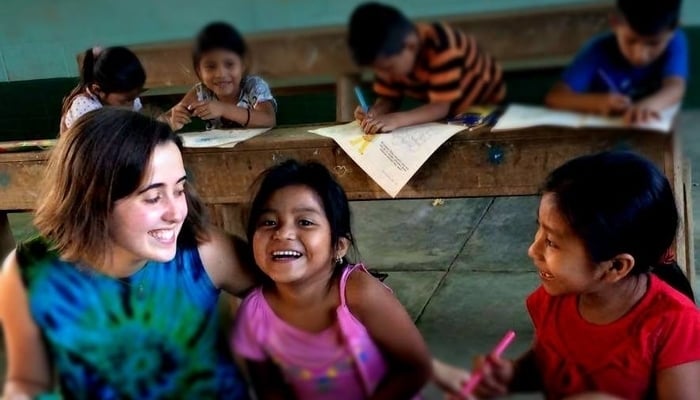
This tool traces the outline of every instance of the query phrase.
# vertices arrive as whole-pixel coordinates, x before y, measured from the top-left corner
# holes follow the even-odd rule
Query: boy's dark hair
[[[197,34],[194,45],[192,55],[195,71],[198,69],[199,63],[203,54],[209,51],[220,49],[231,51],[235,53],[242,59],[246,56],[247,47],[243,38],[239,31],[231,25],[225,22],[214,22],[207,25]]]
[[[638,34],[644,36],[656,35],[666,30],[674,30],[679,24],[679,22],[682,0],[617,0],[617,9],[624,18],[628,25]]]
[[[380,57],[392,56],[400,53],[404,47],[404,41],[407,35],[415,30],[413,23],[408,19],[396,8],[375,2],[360,4],[352,13],[349,24],[348,44],[355,62],[362,66],[370,65]]]
[[[259,219],[264,211],[265,204],[276,191],[289,186],[302,185],[311,189],[320,199],[331,230],[331,244],[335,248],[341,237],[348,239],[352,245],[354,241],[351,229],[351,213],[349,203],[345,191],[324,166],[317,162],[309,162],[303,163],[290,159],[272,167],[264,171],[256,181],[257,191],[250,205],[246,231],[248,242],[252,247],[254,233],[258,225]]]
[[[137,56],[131,51],[124,47],[117,46],[104,49],[95,54],[95,50],[91,48],[85,51],[80,73],[80,82],[63,101],[62,115],[68,110],[74,98],[92,84],[97,84],[104,93],[124,93],[143,88],[146,78],[146,73]]]
[[[547,178],[543,190],[555,195],[557,206],[577,236],[581,238],[593,261],[598,262],[609,260],[621,253],[628,253],[634,257],[635,263],[631,273],[636,274],[659,271],[658,276],[692,299],[693,295],[689,282],[677,265],[662,264],[662,258],[673,242],[678,226],[679,217],[672,189],[666,177],[648,160],[632,152],[602,152],[600,153],[576,158],[555,169]]]
[[[135,193],[148,173],[147,169],[155,148],[159,145],[172,142],[182,149],[181,142],[168,125],[136,112],[119,108],[105,107],[84,114],[76,123],[61,136],[49,159],[39,202],[33,222],[40,233],[51,242],[65,259],[72,261],[82,261],[95,266],[101,266],[110,241],[109,218],[117,201]],[[193,245],[208,240],[207,230],[206,208],[188,183],[185,187],[188,213],[178,237],[178,245]]]

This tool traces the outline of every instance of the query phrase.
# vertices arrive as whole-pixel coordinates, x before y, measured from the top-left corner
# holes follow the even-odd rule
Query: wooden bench
[[[424,18],[428,21],[444,20],[474,35],[483,47],[500,60],[506,70],[559,66],[565,65],[583,43],[594,35],[605,30],[608,25],[609,1],[592,3],[445,17]],[[346,43],[346,26],[335,27],[289,30],[246,35],[250,50],[250,70],[268,80],[277,95],[302,91],[336,90],[336,121],[350,121],[356,104],[353,88],[363,76],[351,59]],[[146,95],[178,95],[186,92],[197,80],[191,61],[191,40],[176,41],[129,46],[138,56],[147,72]]]
[[[632,149],[646,156],[659,166],[673,184],[682,220],[677,239],[677,258],[692,280],[694,274],[692,228],[692,212],[690,200],[689,169],[684,172],[677,135],[630,130],[608,129],[574,129],[542,127],[508,132],[492,132],[488,129],[459,133],[439,148],[400,192],[398,198],[435,198],[534,195],[550,171],[564,162],[579,155],[615,148]],[[249,201],[249,186],[262,170],[284,159],[318,160],[332,170],[352,200],[385,199],[390,197],[362,171],[331,139],[309,133],[310,125],[276,129],[231,148],[186,149],[184,156],[187,170],[199,193],[212,210],[215,222],[228,230],[236,230],[237,221],[229,206]],[[34,209],[48,152],[0,153],[0,252],[5,253],[14,246],[6,212]]]

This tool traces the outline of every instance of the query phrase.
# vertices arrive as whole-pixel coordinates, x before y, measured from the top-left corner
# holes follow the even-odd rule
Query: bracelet
[[[247,127],[250,121],[251,113],[249,108],[246,108],[247,113],[247,117],[245,123],[244,122],[243,127]]]

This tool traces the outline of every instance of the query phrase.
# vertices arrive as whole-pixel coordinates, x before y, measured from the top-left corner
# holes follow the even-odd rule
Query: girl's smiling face
[[[243,77],[245,68],[244,64],[240,56],[236,53],[232,51],[223,49],[213,49],[202,54],[197,67],[197,73],[203,84],[213,92],[219,100],[225,101],[226,100],[235,102],[238,98],[240,90],[240,83]]]
[[[275,191],[266,203],[258,221],[253,237],[253,250],[256,263],[268,277],[278,284],[291,284],[295,285],[311,281],[327,282],[333,272],[334,259],[345,255],[348,244],[346,239],[339,240],[338,249],[334,249],[331,240],[331,229],[320,198],[312,189],[304,185],[290,185]]]
[[[534,240],[528,250],[528,254],[538,270],[543,287],[550,295],[559,295],[573,293],[584,293],[595,290],[601,282],[604,274],[603,268],[592,260],[582,239],[573,232],[569,224],[558,208],[556,197],[553,193],[545,193],[541,199],[538,215],[538,228]]]
[[[110,248],[112,265],[133,270],[149,260],[154,260],[164,262],[172,260],[175,256],[177,239],[188,211],[184,188],[186,176],[180,151],[174,142],[167,142],[156,146],[149,163],[144,181],[134,193],[117,201],[114,206],[109,218],[111,244]]]

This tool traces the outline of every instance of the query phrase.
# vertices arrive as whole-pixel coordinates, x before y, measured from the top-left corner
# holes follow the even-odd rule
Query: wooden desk
[[[609,129],[572,129],[547,127],[506,132],[491,132],[487,129],[459,133],[439,148],[399,194],[396,198],[441,198],[458,197],[535,195],[549,172],[564,162],[577,156],[614,148],[635,150],[655,162],[669,178],[674,188],[681,216],[681,227],[678,234],[677,253],[679,263],[686,267],[689,278],[693,277],[693,249],[689,178],[684,172],[677,135]],[[332,170],[352,200],[389,199],[388,195],[365,174],[331,139],[308,133],[309,125],[278,128],[229,149],[187,149],[184,154],[188,174],[204,200],[214,211],[213,219],[223,226],[230,225],[232,216],[225,206],[249,201],[249,187],[260,171],[284,159],[318,160]],[[34,209],[41,176],[47,156],[46,152],[0,154],[0,231],[5,236],[0,236],[0,251],[6,252],[12,245],[5,212]]]

